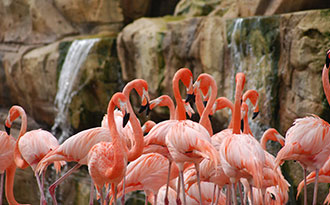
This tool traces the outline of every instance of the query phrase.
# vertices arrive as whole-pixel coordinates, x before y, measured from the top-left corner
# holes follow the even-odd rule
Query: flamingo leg
[[[304,167],[304,205],[307,205],[307,186],[306,177],[307,171]]]
[[[199,190],[199,197],[200,205],[202,205],[202,197],[201,190],[200,179],[199,164],[195,164],[196,173],[197,177],[197,181]],[[183,186],[184,188],[184,183]]]
[[[166,189],[164,201],[164,204],[167,205],[169,204],[168,196],[169,186],[170,181],[170,177],[172,162],[173,161],[169,160],[168,175]]]
[[[236,184],[238,184],[239,194],[240,194],[241,204],[244,205],[245,205],[245,203],[242,191],[242,187],[240,181]]]
[[[145,205],[148,205],[148,195],[145,191]]]
[[[104,200],[103,192],[103,188],[101,189],[100,190],[100,197],[101,205],[102,205],[106,204]],[[92,182],[92,184],[93,184],[93,183]]]
[[[253,195],[253,188],[251,184],[248,186],[250,186],[250,190],[251,204],[253,205],[254,204]]]
[[[217,205],[219,201],[220,194],[221,190],[219,186],[217,190],[218,192],[218,193],[216,197],[218,197],[216,199],[216,203],[215,204]]]
[[[93,205],[94,199],[94,183],[92,177],[91,179],[90,194],[89,205]],[[102,197],[102,190],[100,194],[101,194]],[[103,200],[102,198],[102,202],[103,204]]]
[[[313,201],[313,205],[316,205],[317,203],[317,195],[318,187],[318,183],[319,169],[316,169],[315,172],[316,172],[315,181],[314,188]]]
[[[42,182],[41,184],[39,176],[36,172],[35,175],[39,189],[40,195],[40,205],[44,205],[47,204],[45,199],[44,192],[42,188]]]
[[[154,204],[152,205],[157,205],[157,198],[158,194],[155,194],[154,197]]]
[[[63,181],[73,172],[78,169],[81,165],[82,164],[77,164],[67,172],[53,183],[49,188],[49,191],[51,196],[53,200],[53,204],[56,205],[57,205],[57,201],[55,195],[55,189],[59,183],[60,184]]]
[[[231,184],[232,192],[232,196],[234,203],[234,205],[237,205],[237,200],[236,193],[235,184],[233,183]]]
[[[227,184],[226,195],[226,205],[230,205],[231,203],[231,189],[229,184]]]
[[[176,198],[177,205],[181,205],[180,194],[180,186],[181,176],[179,175],[177,183],[177,200]]]
[[[186,205],[186,199],[185,192],[184,181],[183,172],[181,169],[180,174],[180,175],[182,190],[183,200],[183,204]]]
[[[117,194],[118,190],[117,189],[117,185],[113,185],[114,187],[114,205],[117,205]]]
[[[123,182],[123,195],[121,199],[121,204],[124,205],[125,205],[125,186],[126,178],[124,175]]]
[[[214,183],[214,188],[212,197],[212,201],[211,204],[213,205],[215,200],[216,194],[216,192],[217,188],[216,190],[217,185],[215,184]]]
[[[1,182],[0,187],[0,204],[2,204],[3,189],[4,178],[4,174],[1,174],[1,180],[0,184]]]

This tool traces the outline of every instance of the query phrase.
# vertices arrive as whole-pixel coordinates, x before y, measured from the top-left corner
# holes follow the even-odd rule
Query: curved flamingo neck
[[[210,84],[211,94],[209,100],[208,99],[207,104],[203,112],[200,120],[199,123],[205,127],[208,131],[211,137],[213,135],[213,131],[211,123],[209,117],[208,117],[212,110],[212,108],[216,100],[217,94],[217,86],[215,80],[211,77],[207,77],[207,81],[208,79]]]
[[[233,104],[228,98],[224,97],[219,97],[218,99],[217,97],[216,104],[217,104],[216,109],[215,111],[228,107],[231,111],[232,115],[233,114],[234,106]],[[233,126],[233,117],[232,117],[230,122],[228,128],[232,128]]]
[[[167,106],[169,110],[170,116],[170,120],[174,120],[175,118],[175,108],[173,100],[167,95],[164,95],[163,97],[162,104],[161,102],[160,106]]]
[[[11,118],[6,120],[8,121],[9,120],[10,127],[12,122],[14,121],[19,117],[21,117],[21,125],[19,135],[17,140],[19,140],[21,136],[22,136],[26,133],[27,127],[27,117],[25,112],[23,108],[19,106],[12,106],[12,107],[9,112],[9,116],[7,117]],[[7,122],[5,123],[8,124]]]
[[[179,120],[186,120],[186,115],[185,111],[184,104],[182,101],[182,99],[179,88],[179,80],[183,77],[184,73],[183,70],[179,70],[175,75],[172,82],[172,86],[176,103],[177,104],[176,111],[176,119]]]
[[[272,128],[271,128],[267,130],[266,130],[260,140],[261,147],[265,150],[266,150],[266,145],[269,140],[275,141],[279,142],[283,147],[284,144],[284,139],[283,141],[279,141],[279,140],[276,136],[276,135],[280,135],[279,134],[276,129]]]
[[[202,114],[205,108],[204,107],[203,100],[200,92],[197,92],[196,95],[196,102],[195,102],[197,110],[199,115],[202,116]]]
[[[244,111],[245,112],[243,118],[244,127],[243,132],[244,134],[248,134],[252,135],[251,128],[250,130],[248,119],[248,105],[244,102],[243,101],[242,108]]]
[[[110,178],[116,171],[116,170],[120,168],[120,164],[122,164],[118,162],[121,160],[125,160],[123,158],[124,150],[125,150],[123,145],[125,144],[125,143],[121,136],[119,135],[114,118],[114,114],[115,104],[114,102],[118,96],[118,95],[115,94],[110,101],[109,104],[107,112],[109,113],[107,114],[108,120],[108,125],[110,130],[110,134],[111,134],[114,152],[114,162],[112,167],[108,169],[107,173],[105,174]]]
[[[128,83],[127,84],[124,88],[122,93],[127,97],[127,102],[128,110],[130,114],[130,120],[132,127],[134,135],[135,143],[133,147],[129,150],[127,154],[128,156],[128,161],[132,161],[139,157],[142,154],[144,145],[143,134],[143,132],[139,121],[138,120],[132,107],[129,99],[130,93],[134,87],[135,90],[137,85],[139,78]]]
[[[323,71],[322,74],[322,80],[324,92],[326,96],[329,106],[330,104],[330,90],[329,75],[329,69],[324,65]]]
[[[241,108],[242,91],[244,86],[245,80],[245,75],[242,73],[238,73],[236,76],[236,85],[235,96],[235,100],[233,114],[233,134],[240,134],[240,130],[241,126],[240,122],[241,118],[241,111],[240,106]]]
[[[13,121],[17,119],[19,117],[21,117],[21,126],[20,130],[19,135],[16,141],[14,151],[14,159],[17,166],[18,167],[22,169],[23,169],[29,166],[27,162],[23,159],[19,150],[19,141],[22,136],[26,133],[27,125],[27,117],[25,112],[23,108],[19,106],[12,106],[10,110],[9,111],[9,115],[6,121],[6,124],[10,124],[9,128],[10,127]]]

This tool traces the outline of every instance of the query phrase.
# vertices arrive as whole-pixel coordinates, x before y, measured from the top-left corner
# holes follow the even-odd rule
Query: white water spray
[[[79,73],[81,66],[84,62],[90,50],[93,46],[99,39],[84,39],[82,40],[75,40],[72,44],[69,49],[62,67],[58,82],[58,90],[55,99],[55,105],[57,109],[57,113],[52,130],[53,134],[55,134],[59,131],[61,131],[61,134],[59,138],[60,143],[68,137],[71,133],[71,125],[68,119],[68,108],[71,102],[73,96],[77,93],[76,82],[79,77]]]

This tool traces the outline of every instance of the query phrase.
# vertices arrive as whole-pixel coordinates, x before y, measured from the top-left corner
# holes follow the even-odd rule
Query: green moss
[[[325,9],[320,11],[320,16],[323,18],[330,18],[330,9]]]
[[[72,41],[66,41],[59,43],[59,47],[58,48],[59,52],[59,56],[57,64],[56,78],[56,82],[58,82],[59,78],[62,68],[64,62],[68,51],[72,43]]]

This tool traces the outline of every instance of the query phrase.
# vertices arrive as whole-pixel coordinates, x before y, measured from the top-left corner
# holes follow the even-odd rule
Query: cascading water
[[[60,134],[59,141],[60,143],[66,139],[71,133],[71,125],[68,120],[68,107],[70,104],[73,96],[77,93],[77,89],[76,82],[79,77],[79,73],[81,66],[84,62],[90,50],[93,46],[100,39],[84,39],[82,40],[75,40],[72,44],[69,49],[62,67],[58,82],[58,88],[57,93],[55,99],[55,105],[57,109],[57,114],[55,118],[53,127],[52,128],[52,133],[56,136]]]
[[[253,18],[238,18],[233,21],[232,25],[229,29],[228,35],[229,45],[228,43],[231,55],[232,69],[231,80],[230,84],[234,86],[235,84],[235,74],[238,72],[244,72],[247,77],[248,84],[247,84],[245,89],[254,89],[258,91],[262,101],[258,101],[261,109],[269,109],[271,103],[273,102],[274,92],[272,92],[274,84],[270,83],[269,79],[273,78],[273,70],[275,70],[274,57],[275,50],[274,46],[270,48],[269,46],[271,45],[278,34],[275,28],[273,31],[265,29],[264,24],[267,22],[259,17]],[[250,127],[257,139],[259,139],[263,133],[264,130],[267,129],[271,122],[267,122],[263,126],[258,119],[249,121]],[[265,111],[263,114],[265,119],[271,119],[271,116],[265,116],[265,113],[271,113],[271,111]],[[232,93],[231,99],[233,99],[234,91]]]

